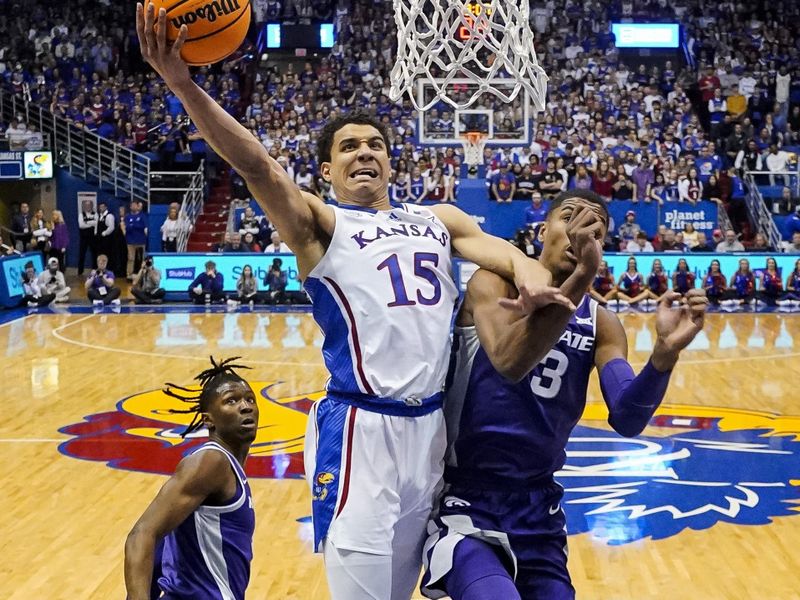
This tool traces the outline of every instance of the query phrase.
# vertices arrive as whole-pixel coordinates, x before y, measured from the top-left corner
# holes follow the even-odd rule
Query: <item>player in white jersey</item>
[[[329,586],[334,600],[409,599],[419,575],[426,522],[442,471],[445,437],[441,405],[449,351],[451,321],[458,293],[449,270],[454,253],[514,282],[521,295],[509,307],[524,313],[553,302],[573,306],[556,288],[546,287],[551,277],[545,269],[502,240],[484,234],[469,216],[450,204],[428,208],[391,205],[388,194],[390,144],[383,127],[368,116],[355,114],[330,121],[319,135],[318,148],[321,175],[332,184],[340,207],[327,206],[317,197],[300,190],[262,144],[191,80],[186,64],[180,58],[180,49],[187,35],[185,26],[173,46],[165,40],[166,15],[162,8],[157,18],[151,4],[137,7],[137,28],[143,55],[180,100],[206,141],[245,178],[251,192],[297,257],[298,270],[314,303],[314,316],[326,335],[322,353],[331,375],[327,396],[312,413],[306,438],[306,472],[312,491],[316,549],[324,550]]]

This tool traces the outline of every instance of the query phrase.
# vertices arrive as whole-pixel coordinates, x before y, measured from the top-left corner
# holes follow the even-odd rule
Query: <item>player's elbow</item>
[[[608,421],[609,425],[620,435],[627,438],[632,438],[640,435],[646,426],[648,422],[641,423],[615,418],[614,415],[610,415]]]

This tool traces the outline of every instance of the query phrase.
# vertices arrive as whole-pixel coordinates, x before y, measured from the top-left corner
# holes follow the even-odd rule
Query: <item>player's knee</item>
[[[499,599],[508,600],[520,600],[521,598],[509,574],[505,573],[501,574],[494,574],[485,576],[468,584],[465,588],[454,592],[448,589],[448,593],[450,593],[452,600],[495,600]]]
[[[500,598],[511,600],[516,600],[520,598],[508,569],[502,562],[497,552],[503,552],[480,540],[468,537],[459,542],[455,550],[453,558],[453,568],[445,580],[445,589],[453,600],[488,600]]]

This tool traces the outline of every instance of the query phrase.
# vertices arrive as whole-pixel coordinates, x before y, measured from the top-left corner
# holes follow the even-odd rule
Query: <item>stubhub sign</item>
[[[263,291],[266,287],[263,282],[275,258],[280,258],[282,262],[281,269],[287,272],[288,280],[287,291],[300,291],[300,285],[296,256],[289,254],[215,254],[187,253],[183,254],[153,253],[154,266],[162,272],[161,286],[167,293],[187,292],[190,284],[197,276],[205,271],[205,263],[210,260],[216,264],[217,271],[223,275],[223,284],[225,292],[235,292],[237,282],[242,273],[244,266],[249,265],[259,282],[259,289]]]
[[[615,37],[615,45],[619,48],[678,48],[680,43],[679,24],[673,23],[612,23],[612,32]]]

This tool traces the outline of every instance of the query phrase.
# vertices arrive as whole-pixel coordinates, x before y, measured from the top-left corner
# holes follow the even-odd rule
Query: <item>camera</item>
[[[153,265],[153,259],[149,257],[145,259],[144,263],[145,267],[151,268]]]

